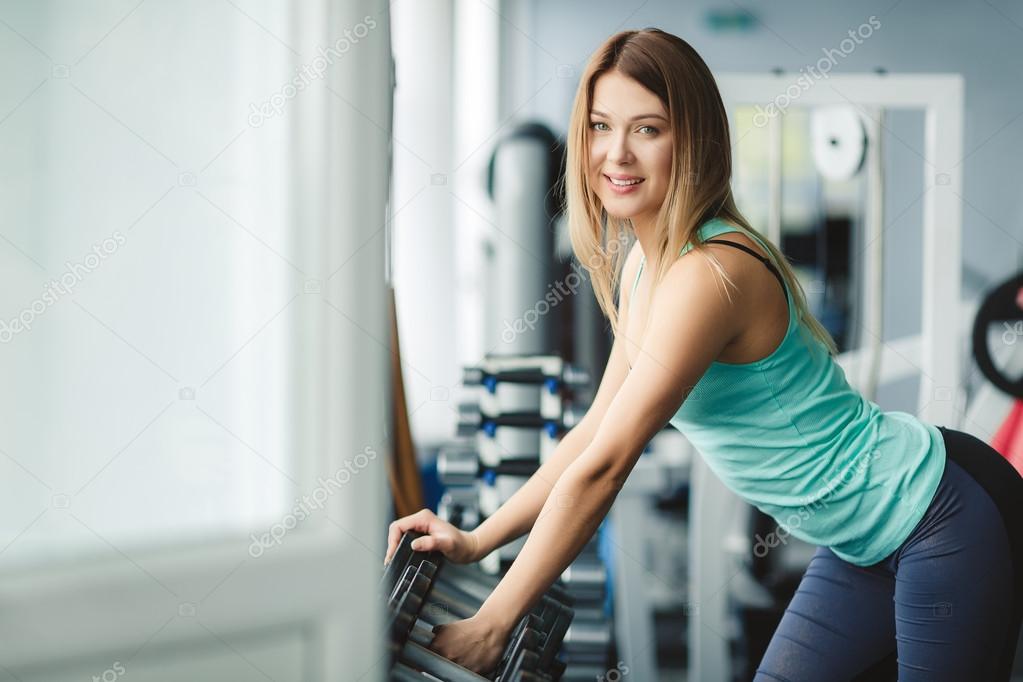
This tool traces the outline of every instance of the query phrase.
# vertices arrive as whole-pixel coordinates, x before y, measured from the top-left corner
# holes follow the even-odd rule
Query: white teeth
[[[637,184],[642,181],[640,179],[636,179],[627,181],[622,181],[612,178],[608,176],[612,183],[619,186],[626,186],[630,185]]]

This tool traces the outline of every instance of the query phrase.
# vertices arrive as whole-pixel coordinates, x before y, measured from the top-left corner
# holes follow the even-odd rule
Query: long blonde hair
[[[678,254],[687,242],[708,258],[719,277],[734,287],[718,260],[701,243],[696,229],[712,218],[725,219],[758,239],[785,280],[797,309],[797,317],[833,356],[838,352],[830,333],[810,314],[803,289],[782,252],[748,223],[735,205],[730,184],[732,161],[727,114],[712,73],[697,52],[686,41],[657,28],[619,32],[607,39],[591,57],[580,80],[569,121],[565,183],[565,205],[571,242],[576,258],[589,273],[597,300],[617,336],[619,323],[615,291],[620,291],[622,270],[632,227],[628,220],[608,215],[588,181],[590,113],[596,79],[613,69],[634,80],[657,96],[667,110],[673,138],[673,155],[667,193],[654,226],[656,254],[647,254],[647,264],[656,263],[653,284],[660,282],[675,259],[666,254]]]

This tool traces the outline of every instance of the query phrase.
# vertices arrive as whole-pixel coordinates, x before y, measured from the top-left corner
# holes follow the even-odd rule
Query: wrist
[[[518,621],[513,612],[495,607],[484,602],[475,615],[476,618],[483,622],[486,626],[494,635],[500,639],[505,640],[510,636]]]
[[[468,532],[468,537],[472,548],[471,552],[472,562],[478,562],[486,555],[481,552],[483,544],[480,537],[477,532],[478,528]]]

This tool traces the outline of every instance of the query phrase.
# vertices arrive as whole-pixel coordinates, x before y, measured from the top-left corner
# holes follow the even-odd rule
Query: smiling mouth
[[[617,180],[606,174],[602,174],[607,179],[609,188],[616,194],[622,196],[630,194],[638,188],[646,178],[634,178],[630,180]]]
[[[642,178],[635,178],[627,181],[615,179],[605,174],[604,177],[615,187],[622,187],[620,188],[631,187],[640,184],[646,179]]]

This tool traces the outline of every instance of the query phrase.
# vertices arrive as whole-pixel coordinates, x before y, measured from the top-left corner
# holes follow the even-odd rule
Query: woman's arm
[[[715,279],[698,259],[681,259],[670,268],[652,301],[650,320],[637,361],[616,394],[592,440],[564,472],[545,501],[543,511],[514,563],[474,617],[474,621],[506,634],[580,552],[610,508],[648,441],[665,425],[742,324],[736,303],[725,300]]]
[[[550,492],[522,550],[495,589],[471,618],[438,627],[431,649],[476,671],[494,665],[515,626],[585,546],[611,507],[646,444],[671,418],[714,360],[735,336],[743,321],[736,300],[726,301],[715,278],[696,258],[680,259],[669,268],[653,299],[648,324],[637,360],[606,410],[590,443],[564,470]],[[746,283],[739,275],[737,284],[742,292]]]
[[[579,423],[564,435],[547,461],[493,514],[469,534],[476,540],[475,560],[480,560],[496,549],[522,536],[532,528],[554,485],[565,470],[590,443],[595,432],[594,424],[598,422],[606,408],[606,403],[600,408],[596,400]],[[601,390],[616,388],[611,386],[612,361],[610,359],[601,384]]]
[[[564,435],[547,461],[492,515],[471,533],[477,544],[476,561],[498,548],[522,536],[532,528],[557,481],[568,467],[591,442],[611,402],[624,382],[629,370],[624,346],[627,330],[623,333],[631,287],[637,270],[641,254],[638,241],[630,251],[623,269],[621,293],[619,334],[615,338],[603,376],[593,402],[580,422]]]

